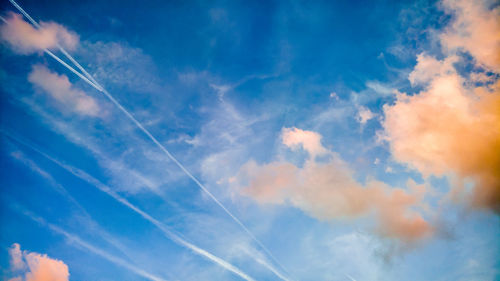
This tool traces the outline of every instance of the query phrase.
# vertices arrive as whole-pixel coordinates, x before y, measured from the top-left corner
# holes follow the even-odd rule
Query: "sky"
[[[331,281],[422,280],[500,281],[500,4],[493,0],[339,1],[62,1],[2,0],[0,7],[0,274],[3,281],[123,280],[327,280]]]

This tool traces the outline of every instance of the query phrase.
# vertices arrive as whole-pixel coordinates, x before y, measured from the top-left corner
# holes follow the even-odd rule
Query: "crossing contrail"
[[[84,75],[75,72],[75,70],[66,64],[56,56],[49,51],[47,53],[85,81],[102,93],[146,135],[168,158],[172,161],[205,193],[229,216],[245,231],[254,242],[258,244],[275,263],[282,269],[289,274],[286,269],[259,239],[234,215],[189,171],[185,168],[183,164],[178,161],[160,142],[125,108],[102,86],[61,46],[58,44],[57,46],[66,57],[71,61],[85,74],[86,78],[81,77]],[[36,28],[40,28],[40,25],[21,7],[13,0],[9,0]],[[291,281],[287,278],[281,278],[284,277],[281,273],[278,277],[285,281]]]
[[[64,236],[71,242],[75,243],[93,253],[100,256],[109,261],[117,265],[125,268],[137,274],[138,275],[153,281],[167,281],[164,279],[156,276],[126,261],[107,252],[102,250],[95,246],[83,240],[75,234],[70,233],[59,227],[48,222],[44,219],[36,215],[22,207],[17,205],[13,207],[31,219],[47,227],[53,231]]]
[[[43,151],[28,143],[4,131],[0,131],[6,136],[38,153],[58,166],[77,177],[107,194],[117,201],[138,214],[156,227],[169,239],[175,243],[186,248],[203,257],[234,273],[247,281],[257,281],[251,277],[240,269],[226,261],[195,245],[187,241],[172,231],[165,225],[124,198],[115,192],[109,187],[84,171],[80,169],[61,162]]]

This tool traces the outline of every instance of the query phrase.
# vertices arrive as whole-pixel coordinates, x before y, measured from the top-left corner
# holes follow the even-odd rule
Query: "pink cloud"
[[[70,110],[79,114],[93,116],[98,116],[100,112],[99,106],[94,99],[82,91],[75,88],[71,83],[66,75],[59,75],[56,73],[52,72],[43,65],[34,65],[31,72],[28,77],[28,80],[38,89],[50,95],[65,110],[70,109]]]
[[[37,29],[27,22],[23,20],[22,15],[14,13],[10,13],[5,23],[0,26],[0,35],[3,41],[7,43],[14,52],[21,54],[30,54],[55,47],[59,44],[68,49],[71,50],[75,49],[79,42],[78,36],[74,33],[69,31],[64,27],[56,23],[50,22],[47,23],[43,22],[40,23],[41,28]]]
[[[314,158],[315,153],[311,153],[311,157],[300,167],[285,161],[279,161],[261,165],[252,161],[246,162],[232,182],[240,187],[242,193],[253,198],[261,203],[274,204],[287,204],[299,208],[314,217],[322,220],[349,219],[373,216],[375,220],[375,230],[381,235],[398,239],[407,242],[413,242],[432,234],[432,228],[414,208],[421,205],[425,189],[417,187],[411,192],[389,186],[377,181],[370,181],[364,185],[354,180],[354,173],[342,159],[335,153],[324,148],[320,142],[321,136],[317,133],[294,128],[283,130],[283,142],[286,146],[307,143],[308,151],[321,151],[330,155],[330,160],[326,162],[317,162]],[[292,138],[293,142],[289,136],[298,133],[299,136],[310,136],[306,138]]]
[[[11,271],[16,272],[23,271],[21,275],[13,278],[9,281],[23,281],[21,280],[30,281],[69,281],[69,273],[67,265],[63,262],[59,260],[49,258],[47,255],[42,255],[37,253],[25,251],[21,252],[19,244],[16,243],[12,245],[9,251],[11,262]]]

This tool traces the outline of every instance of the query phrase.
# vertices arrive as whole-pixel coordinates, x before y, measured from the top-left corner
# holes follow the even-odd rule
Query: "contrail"
[[[138,275],[153,281],[167,281],[164,279],[156,276],[122,259],[110,254],[107,252],[102,250],[83,240],[75,234],[72,234],[57,226],[47,222],[42,218],[23,208],[24,207],[16,206],[14,207],[24,215],[37,222],[47,227],[53,231],[66,237],[70,241],[75,243],[93,253],[100,256],[105,259],[115,264],[125,268],[137,274]]]
[[[127,200],[116,193],[109,187],[84,171],[75,167],[65,164],[30,144],[6,132],[2,131],[5,135],[31,149],[57,165],[73,175],[92,185],[135,212],[162,231],[167,238],[179,245],[189,249],[195,253],[208,259],[222,267],[234,273],[247,281],[257,281],[235,266],[226,261],[195,245],[188,242],[170,230],[162,223],[131,203]]]
[[[348,274],[345,274],[346,277],[352,281],[357,281],[355,279]]]
[[[83,80],[88,83],[102,93],[116,106],[160,149],[170,159],[204,192],[228,215],[250,236],[252,240],[258,244],[276,264],[280,266],[283,270],[289,274],[285,267],[279,262],[263,243],[258,240],[252,232],[234,215],[190,172],[142,125],[136,118],[124,108],[121,104],[84,69],[70,54],[66,52],[64,48],[58,44],[58,48],[62,51],[64,55],[74,63],[88,78]],[[36,21],[13,0],[9,0],[33,25],[38,28],[40,27]],[[58,61],[61,62],[55,55],[48,53],[50,55]],[[283,279],[282,276],[277,275],[279,278],[286,281],[291,281],[287,278]],[[72,72],[76,73],[71,68],[69,68]],[[79,73],[78,76],[83,79]],[[92,80],[92,82],[88,80]]]

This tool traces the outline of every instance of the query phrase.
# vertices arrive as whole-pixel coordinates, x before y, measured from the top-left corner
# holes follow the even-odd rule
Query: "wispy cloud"
[[[130,202],[116,193],[108,186],[102,183],[84,171],[75,167],[62,163],[49,155],[33,147],[31,148],[36,151],[46,158],[75,176],[89,183],[110,196],[117,201],[138,214],[143,218],[151,223],[165,234],[166,237],[179,245],[184,247],[234,273],[244,279],[250,281],[254,281],[254,279],[235,266],[203,249],[202,249],[191,243],[185,240],[175,233],[162,223]]]

